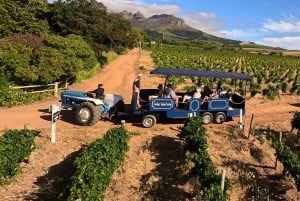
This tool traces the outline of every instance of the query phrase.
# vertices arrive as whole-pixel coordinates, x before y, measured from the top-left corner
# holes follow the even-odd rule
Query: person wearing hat
[[[134,81],[133,80],[132,90],[133,90],[131,102],[131,108],[134,109],[140,108],[141,106],[139,102],[140,88],[140,79],[142,75],[143,74],[138,74]]]
[[[103,101],[104,97],[104,91],[103,84],[98,84],[98,88],[92,91],[88,91],[91,93],[94,93],[95,94],[95,98],[100,99],[102,99]]]

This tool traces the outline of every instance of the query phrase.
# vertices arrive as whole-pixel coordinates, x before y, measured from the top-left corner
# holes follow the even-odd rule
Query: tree
[[[39,83],[51,83],[55,81],[58,81],[69,78],[76,78],[81,72],[87,71],[95,67],[98,63],[94,52],[90,45],[85,42],[80,36],[74,35],[69,35],[65,37],[50,35],[46,37],[45,46],[44,46],[36,52],[35,66],[38,70],[39,74]]]
[[[1,16],[0,21],[0,37],[8,36],[17,33],[35,33],[39,34],[43,33],[47,33],[49,27],[47,21],[44,17],[48,11],[48,5],[47,1],[43,0],[16,0],[12,1],[8,0],[0,0],[0,12]]]
[[[98,64],[97,59],[93,50],[90,45],[85,42],[79,35],[69,35],[65,37],[53,35],[49,35],[44,38],[31,35],[26,37],[24,36],[12,37],[8,39],[0,41],[0,75],[13,83],[21,85],[28,84],[47,84],[63,80],[67,78],[75,78],[84,71],[88,71],[93,68]],[[28,43],[29,39],[27,38],[32,38],[31,40],[36,42]]]
[[[130,37],[131,31],[131,24],[120,16],[115,14],[108,14],[105,6],[101,3],[94,0],[70,0],[64,1],[60,0],[52,4],[49,18],[49,22],[51,26],[53,32],[57,33],[64,36],[70,34],[77,34],[81,36],[90,44],[94,47],[94,50],[99,51],[97,54],[101,57],[101,51],[111,49],[116,49],[122,47],[132,47],[133,42]]]

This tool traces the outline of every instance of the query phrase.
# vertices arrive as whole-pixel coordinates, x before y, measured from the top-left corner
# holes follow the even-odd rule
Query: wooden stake
[[[225,175],[226,173],[224,169],[222,172],[221,184],[221,188],[222,194],[224,193],[225,179]]]
[[[24,126],[24,130],[30,130],[30,124],[28,123],[27,122]]]
[[[254,119],[254,114],[252,114],[251,121],[250,120],[250,125],[248,134],[248,138],[249,138],[252,132],[253,125]]]
[[[121,120],[121,124],[124,128],[125,126],[126,121],[125,120]]]

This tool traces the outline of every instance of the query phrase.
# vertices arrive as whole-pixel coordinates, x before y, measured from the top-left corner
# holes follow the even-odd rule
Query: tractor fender
[[[104,103],[104,101],[100,99],[92,98],[86,98],[86,101],[90,102],[97,106],[103,105]]]
[[[113,94],[105,94],[105,97],[103,102],[111,107],[115,106],[118,102],[123,101],[123,97],[121,95]]]

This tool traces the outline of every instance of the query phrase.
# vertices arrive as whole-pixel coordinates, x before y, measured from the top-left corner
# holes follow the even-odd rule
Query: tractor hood
[[[78,91],[74,91],[66,90],[68,91],[63,91],[61,94],[61,100],[63,105],[68,105],[67,102],[82,103],[80,102],[88,101],[94,103],[96,105],[102,105],[104,104],[103,100],[98,99],[94,98],[91,98],[87,93]]]
[[[63,91],[61,94],[61,96],[67,96],[82,97],[90,97],[86,94],[88,93],[78,91],[74,91],[68,90],[67,91]]]

